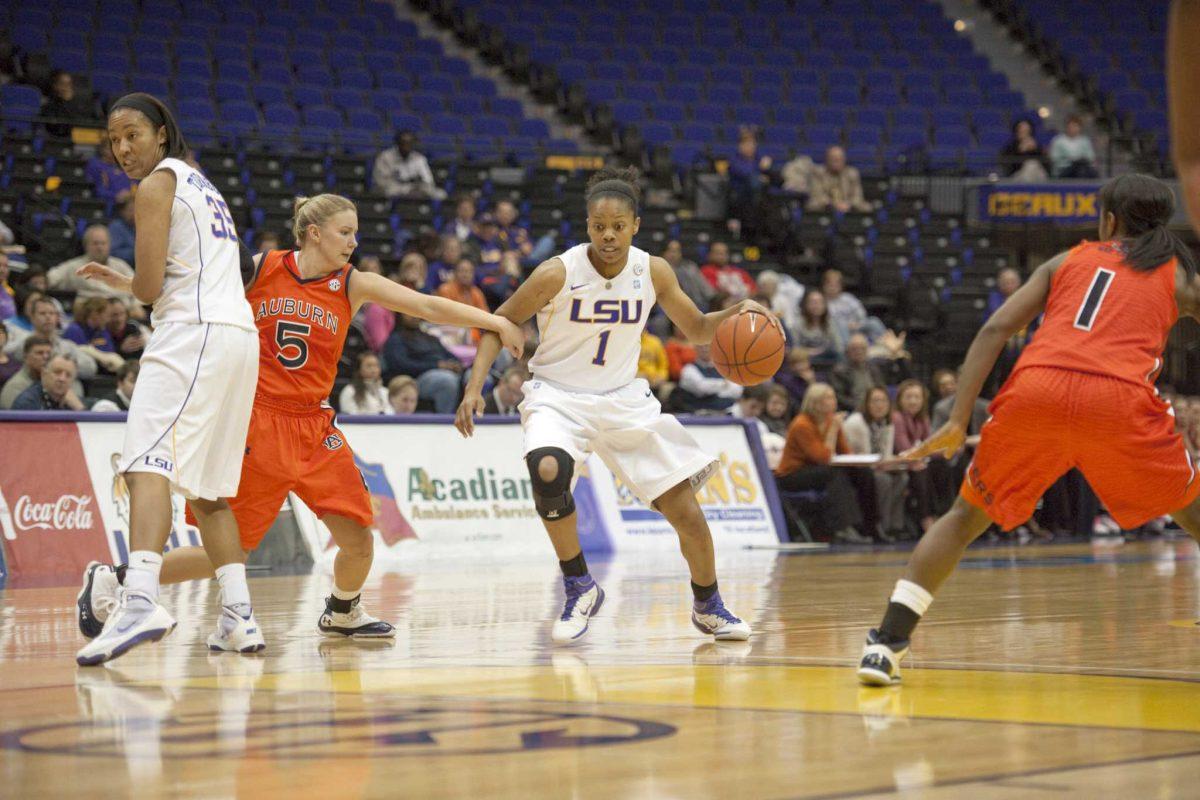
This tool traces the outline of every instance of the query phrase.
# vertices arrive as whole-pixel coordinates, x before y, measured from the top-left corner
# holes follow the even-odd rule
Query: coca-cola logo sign
[[[13,507],[14,524],[17,529],[26,531],[34,529],[68,531],[87,531],[92,528],[93,518],[91,509],[92,501],[91,495],[64,494],[52,502],[35,502],[27,495],[20,496]]]

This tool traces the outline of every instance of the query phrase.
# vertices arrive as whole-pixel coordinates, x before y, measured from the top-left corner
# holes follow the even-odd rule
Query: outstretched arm
[[[963,445],[973,409],[986,379],[1008,339],[1027,326],[1044,310],[1054,274],[1066,258],[1067,253],[1062,253],[1038,267],[1028,281],[1013,294],[985,323],[972,342],[960,371],[957,393],[949,421],[933,434],[923,443],[901,454],[900,459],[917,460],[940,453],[948,457],[957,452]]]
[[[720,323],[729,317],[748,311],[755,311],[762,314],[783,333],[782,327],[775,315],[755,301],[745,300],[729,308],[716,312],[702,313],[683,291],[671,266],[662,258],[650,257],[650,269],[657,299],[670,321],[676,325],[693,344],[707,344],[711,342]]]

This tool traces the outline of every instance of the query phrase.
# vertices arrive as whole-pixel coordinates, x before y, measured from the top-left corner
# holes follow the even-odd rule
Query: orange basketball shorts
[[[299,412],[268,404],[256,399],[252,413],[237,496],[228,500],[237,521],[243,550],[254,550],[276,518],[288,493],[293,492],[319,517],[338,515],[346,517],[365,527],[372,526],[374,515],[370,496],[345,436],[333,425],[333,410]],[[188,522],[196,522],[189,509]]]
[[[1032,367],[1016,371],[989,407],[991,418],[981,430],[981,440],[960,491],[963,498],[983,510],[1006,531],[1030,519],[1041,496],[1059,477],[1074,467],[1079,469],[1114,519],[1127,529],[1187,506],[1200,494],[1200,480],[1181,436],[1176,432],[1173,410],[1152,388],[1101,375],[1050,368]]]

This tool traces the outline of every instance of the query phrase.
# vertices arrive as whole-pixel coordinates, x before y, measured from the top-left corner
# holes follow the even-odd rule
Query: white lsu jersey
[[[164,281],[161,293],[153,304],[151,320],[155,327],[167,323],[214,323],[231,325],[254,331],[253,316],[245,295],[240,272],[240,253],[236,229],[226,203],[217,188],[201,173],[179,159],[165,158],[156,166],[155,170],[170,169],[177,180],[172,208]]]
[[[567,268],[563,287],[537,315],[540,343],[528,365],[534,377],[564,388],[589,393],[606,393],[627,385],[636,378],[641,348],[641,337],[656,299],[647,252],[637,248],[630,249],[625,267],[616,277],[607,280],[596,271],[587,255],[589,244],[576,245],[558,257]]]

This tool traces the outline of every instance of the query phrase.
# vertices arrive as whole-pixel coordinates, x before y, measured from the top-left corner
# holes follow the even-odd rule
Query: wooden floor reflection
[[[593,568],[610,596],[587,641],[570,650],[550,646],[547,629],[560,597],[553,565],[427,564],[373,577],[364,596],[369,609],[399,626],[394,644],[321,640],[315,630],[328,577],[257,577],[251,586],[269,645],[265,657],[207,654],[202,643],[215,619],[215,587],[200,583],[168,588],[163,596],[181,622],[174,636],[101,668],[76,668],[71,657],[81,642],[72,616],[75,587],[5,590],[0,597],[0,797],[59,798],[102,786],[106,796],[268,797],[712,798],[921,797],[1195,797],[1200,773],[1200,566],[1193,543],[1161,541],[1114,548],[1071,546],[974,551],[942,593],[918,635],[903,687],[873,691],[857,687],[851,665],[905,559],[895,551],[786,556],[749,552],[726,554],[721,566],[722,595],[756,626],[752,642],[715,644],[689,626],[687,581],[676,558],[627,559]]]

